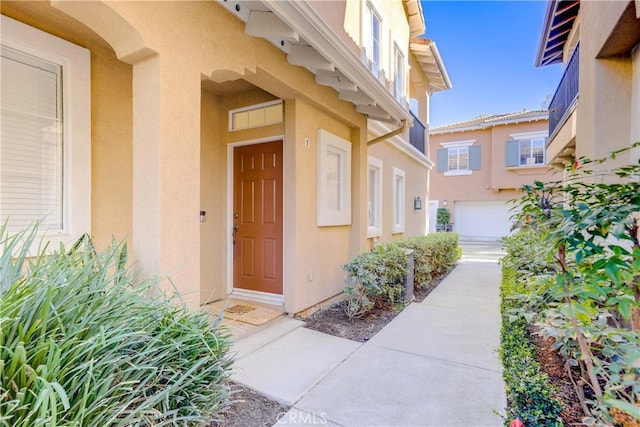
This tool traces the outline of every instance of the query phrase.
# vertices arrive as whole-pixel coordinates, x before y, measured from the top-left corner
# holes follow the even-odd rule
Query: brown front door
[[[283,142],[274,142],[237,147],[234,150],[234,196],[233,217],[234,287],[244,289],[278,294],[282,294],[283,219],[283,168],[282,164],[283,154]]]

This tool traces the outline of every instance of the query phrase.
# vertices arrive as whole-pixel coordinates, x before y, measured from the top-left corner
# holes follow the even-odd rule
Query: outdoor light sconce
[[[416,196],[414,199],[414,210],[421,210],[422,208],[422,200],[420,196]]]
[[[206,212],[204,211],[200,211],[200,222],[205,222]]]

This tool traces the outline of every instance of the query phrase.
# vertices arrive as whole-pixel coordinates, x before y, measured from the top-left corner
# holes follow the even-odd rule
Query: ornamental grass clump
[[[152,282],[135,286],[127,261],[127,246],[114,243],[106,251],[96,253],[88,238],[67,252],[64,247],[47,251],[43,247],[34,258],[28,249],[35,246],[35,229],[10,236],[4,227],[0,227],[2,254],[0,258],[0,426],[113,426],[207,425],[225,407],[228,394],[227,380],[231,363],[228,335],[204,314],[190,311],[164,296],[150,297]]]

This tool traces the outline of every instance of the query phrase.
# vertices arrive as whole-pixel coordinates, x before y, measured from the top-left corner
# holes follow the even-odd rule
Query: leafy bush
[[[451,218],[451,214],[448,208],[438,208],[436,212],[436,224],[444,225],[449,224]]]
[[[46,256],[43,249],[36,258],[28,258],[35,232],[8,235],[2,226],[0,230],[2,251],[0,261],[0,425],[41,426],[70,425],[78,426],[207,424],[223,409],[228,394],[227,383],[230,365],[228,336],[215,326],[206,315],[189,311],[162,297],[150,298],[151,283],[134,287],[130,271],[125,267],[127,260],[126,246],[114,243],[108,250],[96,254],[87,240],[67,253],[62,246]]]
[[[555,262],[545,267],[547,278],[544,287],[531,286],[532,280],[527,278],[525,289],[517,296],[523,304],[511,312],[537,319],[542,333],[555,339],[555,347],[570,363],[579,367],[580,376],[574,380],[590,423],[613,424],[627,418],[640,423],[640,350],[638,346],[640,339],[640,179],[640,163],[617,167],[609,171],[591,166],[605,163],[607,159],[593,161],[582,158],[568,170],[565,180],[547,183],[537,182],[525,188],[526,193],[520,204],[522,213],[518,217],[521,230],[518,234],[533,230],[547,235],[542,252],[547,265],[552,252]],[[540,265],[537,259],[526,259],[537,255],[535,251],[512,257],[527,271],[527,262],[531,265],[530,277]],[[619,151],[610,156],[615,159]]]
[[[501,306],[502,318],[501,343],[499,354],[503,364],[503,377],[505,382],[508,404],[506,421],[505,425],[509,425],[509,421],[518,418],[528,426],[553,426],[562,425],[558,418],[562,408],[561,404],[553,396],[552,390],[547,375],[542,373],[535,357],[534,346],[529,340],[527,328],[527,321],[521,317],[513,318],[508,312],[518,304],[510,297],[522,292],[521,284],[514,269],[503,265],[503,272],[501,290]]]
[[[407,256],[404,249],[394,244],[377,245],[371,252],[360,253],[342,267],[346,273],[346,282],[345,293],[347,297],[345,304],[345,312],[350,319],[360,317],[375,307],[396,302],[401,296],[403,289],[403,281],[406,274]]]
[[[411,237],[399,239],[394,242],[398,245],[410,249],[414,250],[414,263],[415,267],[414,276],[414,284],[416,288],[423,288],[428,286],[431,281],[433,276],[446,273],[456,262],[459,258],[458,243],[458,233],[431,233],[425,236]]]

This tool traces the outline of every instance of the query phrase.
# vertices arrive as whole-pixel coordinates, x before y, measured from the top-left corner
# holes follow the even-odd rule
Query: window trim
[[[367,67],[378,80],[381,76],[382,62],[382,41],[383,29],[381,16],[377,11],[375,7],[371,2],[368,1],[364,3],[365,12],[363,30],[363,38],[364,36],[363,44],[365,47],[365,59]],[[375,18],[378,24],[377,45],[377,49],[374,49],[373,18]],[[374,52],[377,52],[377,63],[374,59]]]
[[[525,132],[517,133],[513,133],[509,135],[512,141],[518,141],[518,166],[506,166],[510,169],[543,167],[547,165],[546,148],[547,141],[548,135],[548,130],[541,130],[537,131]],[[521,152],[522,142],[525,141],[529,142],[530,145],[534,139],[543,139],[543,163],[535,164],[521,164]]]
[[[392,176],[393,178],[392,182],[393,190],[393,201],[392,205],[393,211],[393,221],[392,234],[405,233],[405,218],[406,214],[405,203],[406,183],[404,170],[394,167],[393,168]],[[397,178],[401,178],[401,190],[399,195],[398,193],[398,189],[396,184]]]
[[[382,204],[383,192],[382,188],[383,182],[383,162],[375,157],[368,156],[367,181],[367,203],[368,207],[367,212],[367,238],[378,237],[382,236]],[[374,206],[369,206],[372,202],[370,199],[371,191],[370,172],[373,168],[377,173],[375,178],[376,182],[376,198]],[[375,213],[374,217],[376,221],[373,225],[370,224],[369,211],[372,207]]]
[[[406,102],[406,69],[404,52],[400,49],[397,43],[393,43],[393,58],[394,82],[393,87],[394,91],[394,95],[397,101],[404,105]]]
[[[477,139],[467,140],[449,142],[439,143],[443,148],[447,149],[447,169],[444,173],[445,176],[451,176],[472,175],[473,171],[470,167],[471,160],[469,147],[473,146]],[[449,157],[449,149],[458,149],[460,148],[467,148],[467,169],[463,169],[449,170],[449,165],[448,161]]]
[[[91,89],[90,52],[86,49],[55,36],[2,15],[1,22],[2,45],[62,66],[63,104],[62,108],[63,122],[62,126],[64,138],[63,143],[62,230],[39,230],[38,234],[54,249],[61,243],[69,243],[78,238],[83,234],[91,232]]]
[[[331,133],[324,129],[318,129],[317,134],[318,147],[317,194],[317,226],[339,226],[351,224],[351,143]],[[326,157],[329,151],[339,155],[339,166],[340,170],[339,177],[340,199],[339,201],[340,205],[339,209],[329,209],[327,200],[329,184],[327,177],[327,166]]]

